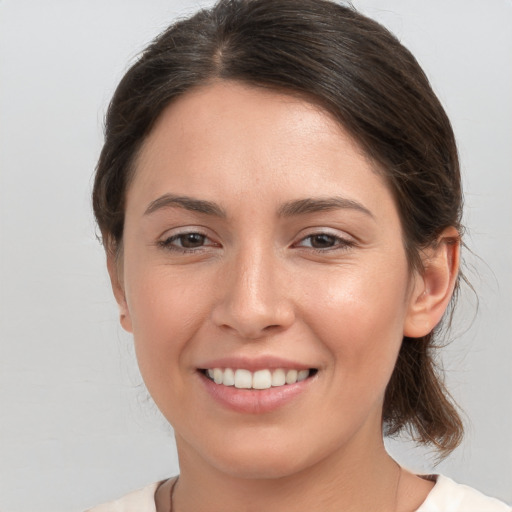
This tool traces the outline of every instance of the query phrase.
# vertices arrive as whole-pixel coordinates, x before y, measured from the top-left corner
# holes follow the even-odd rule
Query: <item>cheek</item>
[[[165,381],[177,377],[180,373],[170,371],[172,367],[180,364],[185,360],[187,352],[190,348],[190,341],[207,316],[208,307],[201,298],[207,296],[203,283],[198,275],[180,276],[165,266],[134,270],[131,272],[127,295],[128,308],[130,312],[137,358],[141,372],[149,388],[158,385],[157,381]]]
[[[323,287],[313,286],[312,282],[305,285],[309,291],[303,304],[302,313],[308,326],[314,330],[315,337],[322,340],[338,368],[338,375],[344,379],[353,376],[352,382],[365,383],[367,376],[372,381],[387,382],[392,372],[403,336],[403,328],[406,312],[406,291],[408,279],[403,266],[399,265],[401,271],[370,267],[366,269],[358,268],[349,268],[339,272],[332,272],[328,279],[322,281],[327,284]]]

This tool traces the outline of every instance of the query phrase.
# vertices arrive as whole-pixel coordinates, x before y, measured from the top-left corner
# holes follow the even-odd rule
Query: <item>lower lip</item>
[[[226,386],[217,384],[200,372],[198,372],[200,378],[209,394],[220,404],[236,412],[252,414],[260,414],[274,411],[293,401],[297,396],[306,391],[309,385],[315,376],[306,379],[297,383],[274,387],[262,390],[246,389],[239,389],[232,386]]]

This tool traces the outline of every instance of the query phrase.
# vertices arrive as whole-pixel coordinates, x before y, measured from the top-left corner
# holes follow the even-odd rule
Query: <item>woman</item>
[[[93,200],[123,327],[133,334],[139,366],[149,392],[174,429],[180,462],[180,476],[93,510],[189,511],[288,510],[356,511],[509,510],[508,506],[441,476],[421,477],[402,469],[384,450],[383,437],[408,429],[419,442],[435,446],[444,457],[460,443],[463,430],[458,413],[434,368],[432,352],[436,331],[458,288],[462,198],[457,152],[450,123],[413,56],[383,27],[350,9],[319,0],[224,1],[168,28],[146,51],[120,82],[107,115],[105,144],[98,164]]]

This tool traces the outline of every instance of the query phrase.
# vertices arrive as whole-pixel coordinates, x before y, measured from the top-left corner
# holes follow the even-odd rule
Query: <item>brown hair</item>
[[[105,143],[98,162],[93,194],[93,207],[106,250],[115,254],[122,245],[125,195],[138,151],[165,107],[172,101],[192,88],[216,79],[240,81],[254,86],[280,89],[304,96],[318,103],[339,121],[358,143],[387,181],[394,195],[402,223],[404,243],[411,268],[421,268],[420,250],[434,244],[443,229],[452,225],[460,231],[462,197],[457,150],[450,122],[417,61],[387,29],[349,8],[324,0],[221,0],[213,7],[174,24],[156,38],[124,76],[115,93],[106,116]],[[462,423],[446,389],[434,359],[434,332],[419,339],[404,338],[393,374],[386,390],[383,413],[384,430],[387,435],[395,435],[406,428],[416,441],[435,446],[443,456],[460,444],[463,432]]]

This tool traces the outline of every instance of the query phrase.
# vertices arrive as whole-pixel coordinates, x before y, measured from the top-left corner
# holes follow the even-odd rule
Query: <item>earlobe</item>
[[[425,249],[422,254],[423,270],[415,275],[415,280],[404,325],[404,336],[415,338],[424,336],[431,332],[440,321],[451,299],[457,279],[459,267],[460,237],[458,231],[453,227],[448,227],[441,233],[435,246]]]
[[[119,262],[119,258],[111,252],[107,252],[107,267],[110,278],[112,289],[117,303],[118,303],[120,315],[120,322],[122,327],[128,332],[132,332],[132,327],[131,318],[126,299],[122,278],[122,263]]]

